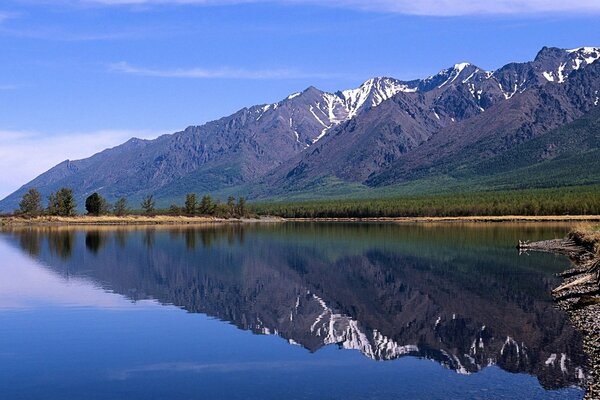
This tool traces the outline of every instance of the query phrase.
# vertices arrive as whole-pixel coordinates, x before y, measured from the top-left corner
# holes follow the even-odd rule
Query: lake
[[[519,255],[515,248],[518,241],[563,237],[570,227],[564,224],[468,224],[294,223],[170,227],[25,227],[0,231],[0,391],[2,399],[403,399],[581,399],[586,370],[580,335],[569,324],[566,315],[554,307],[549,291],[560,282],[554,274],[569,267],[567,258],[545,254]]]

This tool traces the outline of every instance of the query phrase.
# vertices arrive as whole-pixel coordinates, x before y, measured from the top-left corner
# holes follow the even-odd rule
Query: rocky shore
[[[596,228],[586,227],[573,230],[567,238],[530,243],[519,243],[519,251],[542,251],[563,254],[569,257],[572,262],[572,268],[559,274],[564,280],[562,285],[553,290],[552,294],[559,308],[565,311],[569,315],[572,325],[582,333],[584,340],[583,346],[588,358],[588,375],[585,400],[600,399],[600,289],[599,278],[600,256],[600,229]]]

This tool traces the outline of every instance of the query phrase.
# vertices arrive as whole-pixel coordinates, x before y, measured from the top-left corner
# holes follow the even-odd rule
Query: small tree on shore
[[[141,203],[141,207],[143,211],[146,215],[150,215],[154,213],[155,209],[155,202],[152,195],[147,195],[149,196],[145,197]]]
[[[202,215],[211,215],[215,212],[216,205],[213,201],[211,196],[210,195],[206,195],[202,197],[201,202],[199,208],[199,213]]]
[[[55,193],[52,193],[49,197],[48,208],[48,212],[50,215],[63,216],[72,216],[76,215],[76,203],[73,194],[72,189],[68,188],[62,188]]]
[[[226,207],[228,214],[231,216],[235,215],[236,208],[235,201],[235,197],[233,196],[229,196],[227,200]]]
[[[97,216],[107,214],[109,211],[109,206],[106,200],[96,192],[86,198],[85,207],[88,215],[92,215]]]
[[[197,198],[195,193],[190,193],[186,195],[185,206],[184,205],[185,214],[189,216],[192,216],[196,214],[198,210]]]
[[[113,211],[116,216],[122,216],[126,215],[130,212],[129,211],[126,198],[122,197],[114,204]]]
[[[239,197],[237,207],[238,216],[243,217],[247,216],[247,212],[246,199],[243,197]]]
[[[30,188],[23,196],[21,201],[19,204],[19,212],[25,215],[30,216],[36,216],[42,213],[41,193],[35,188]]]
[[[173,216],[180,216],[182,213],[183,209],[176,204],[171,204],[171,205],[169,208],[169,214]]]

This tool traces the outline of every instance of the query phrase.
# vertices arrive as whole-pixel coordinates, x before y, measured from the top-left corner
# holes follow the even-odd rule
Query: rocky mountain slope
[[[33,180],[0,202],[0,211],[13,211],[22,195],[29,187],[36,187],[46,196],[61,187],[73,187],[80,205],[86,196],[97,190],[111,201],[123,196],[135,201],[148,194],[155,194],[161,204],[180,199],[186,192],[215,193],[224,190],[260,197],[279,196],[311,190],[318,194],[320,181],[330,179],[371,187],[394,185],[438,175],[450,175],[460,178],[460,171],[486,165],[487,161],[581,117],[598,105],[600,48],[585,47],[571,50],[544,47],[531,62],[509,64],[495,71],[487,71],[468,63],[459,63],[428,78],[404,82],[391,78],[372,78],[355,89],[329,93],[310,87],[277,103],[245,108],[230,116],[153,140],[134,139],[83,160],[65,161]]]

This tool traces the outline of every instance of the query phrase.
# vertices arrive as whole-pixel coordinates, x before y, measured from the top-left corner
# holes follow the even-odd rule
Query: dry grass
[[[47,216],[32,218],[10,217],[0,217],[0,226],[62,225],[171,225],[202,224],[234,222],[275,222],[287,219],[276,217],[262,217],[258,219],[243,220],[208,217],[166,216],[164,215],[152,216],[128,215],[130,216],[79,216],[69,217]],[[407,223],[478,222],[569,222],[582,221],[593,222],[600,221],[600,216],[580,215],[536,216],[528,216],[511,215],[507,216],[477,216],[455,217],[417,217],[395,218],[322,218],[318,219],[304,218],[292,218],[286,220],[293,221],[381,221]],[[582,225],[581,232],[587,232],[593,230],[590,225]],[[595,227],[596,234],[600,235],[599,227]]]
[[[575,242],[588,248],[589,249],[593,249],[600,258],[600,225],[584,224],[580,224],[575,227],[570,233],[569,235]]]
[[[0,225],[8,226],[29,225],[126,225],[151,225],[174,224],[202,224],[232,221],[232,222],[240,220],[229,220],[210,217],[161,216],[145,216],[131,215],[129,216],[77,216],[71,217],[45,216],[32,218],[9,217],[0,219]]]

